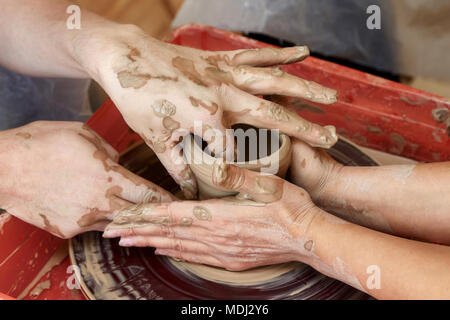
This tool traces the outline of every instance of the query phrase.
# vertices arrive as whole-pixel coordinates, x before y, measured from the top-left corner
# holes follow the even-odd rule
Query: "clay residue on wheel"
[[[256,268],[249,270],[234,272],[225,270],[225,269],[199,264],[177,261],[170,259],[170,263],[175,267],[185,273],[190,273],[207,280],[219,283],[238,286],[250,286],[267,284],[275,281],[283,275],[293,271],[297,271],[306,268],[304,264],[294,262],[290,263],[280,264]]]

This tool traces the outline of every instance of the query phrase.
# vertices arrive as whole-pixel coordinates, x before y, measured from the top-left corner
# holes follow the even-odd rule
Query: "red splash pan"
[[[318,83],[339,91],[339,100],[335,104],[327,106],[291,99],[290,104],[306,119],[323,125],[334,124],[340,134],[363,146],[425,162],[442,161],[450,161],[450,141],[444,124],[436,121],[432,116],[432,111],[439,108],[450,109],[450,101],[438,96],[368,74],[319,59],[311,57],[300,63],[282,67],[284,71]],[[51,264],[52,258],[59,247],[64,246],[66,242],[15,218],[3,213],[0,217],[0,299],[16,298],[28,288],[30,292],[22,298],[29,299],[83,299],[79,290],[68,288],[66,284],[72,274],[68,273],[69,261],[68,256],[56,265]],[[173,31],[170,43],[213,51],[246,48],[262,48],[270,45],[229,32],[202,25],[192,24],[180,27]],[[87,123],[120,152],[141,139],[131,132],[111,100],[107,100]]]

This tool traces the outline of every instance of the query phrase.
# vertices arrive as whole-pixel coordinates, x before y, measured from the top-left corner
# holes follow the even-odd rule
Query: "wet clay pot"
[[[184,155],[186,159],[191,159],[190,163],[190,167],[197,180],[199,192],[199,199],[204,200],[214,198],[218,198],[236,195],[238,192],[229,192],[221,190],[215,187],[212,179],[213,169],[213,165],[216,159],[204,151],[204,145],[197,139],[189,139],[184,147]],[[290,138],[286,135],[280,133],[278,149],[271,152],[268,156],[258,159],[254,159],[257,161],[242,161],[226,162],[246,169],[260,172],[262,168],[267,168],[269,163],[272,167],[277,164],[278,170],[273,173],[282,178],[285,178],[288,169],[291,161],[291,156],[292,150]],[[197,159],[203,159],[200,163],[192,162],[193,156]],[[247,144],[244,148],[248,148]]]

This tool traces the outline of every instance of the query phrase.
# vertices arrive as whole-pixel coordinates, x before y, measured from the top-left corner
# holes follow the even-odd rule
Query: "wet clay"
[[[218,109],[218,105],[216,103],[212,102],[211,101],[211,105],[209,105],[206,103],[198,99],[191,96],[189,98],[192,105],[192,106],[197,107],[202,107],[208,111],[209,111],[210,115],[215,115]]]
[[[251,61],[253,65],[264,66],[271,66],[275,64],[289,64],[294,62],[299,61],[305,58],[309,55],[309,49],[303,46],[301,47],[293,47],[282,49],[269,48],[253,49],[245,50],[235,55],[231,61],[233,65],[238,65],[247,64]],[[283,55],[286,58],[282,59]]]
[[[172,59],[172,65],[177,69],[185,76],[190,80],[198,85],[207,87],[208,83],[204,81],[205,77],[200,74],[196,69],[193,61],[188,59],[183,58],[178,56]]]
[[[206,57],[202,57],[203,60],[219,69],[219,63],[222,62],[223,62],[230,67],[231,63],[229,56],[216,54],[217,55],[213,55]]]
[[[30,139],[32,137],[31,134],[24,132],[20,132],[15,134],[17,135],[15,136],[19,136],[25,139]]]
[[[310,251],[312,250],[314,243],[314,241],[312,240],[308,240],[310,241],[307,241],[304,245],[305,250]]]
[[[170,216],[156,216],[154,209],[159,205],[143,204],[137,204],[123,209],[114,217],[113,222],[108,225],[106,229],[115,228],[140,227],[144,227],[150,225],[171,225],[172,223]]]
[[[255,178],[255,187],[254,192],[251,196],[256,200],[264,202],[273,202],[277,201],[282,198],[283,190],[284,180],[278,179],[272,177],[264,176],[260,176]]]
[[[326,112],[324,109],[301,100],[292,98],[289,102],[289,106],[290,106],[297,111],[301,111],[301,112],[305,111],[318,114],[325,114]],[[284,104],[276,101],[272,101],[282,105]]]
[[[107,211],[102,211],[96,208],[92,208],[94,209],[90,209],[89,213],[82,216],[77,222],[78,225],[82,228],[84,228],[92,226],[99,223],[106,223],[110,222],[109,215],[110,217],[111,212]]]
[[[135,62],[136,62],[136,59],[134,58],[141,57],[141,55],[140,51],[136,48],[129,46],[128,47],[130,50],[129,54],[126,56],[130,61]]]
[[[258,111],[262,111],[265,116],[271,119],[273,119],[277,121],[281,121],[285,122],[290,120],[290,115],[287,110],[283,107],[274,103],[261,103],[261,104],[257,109]]]
[[[121,204],[118,201],[117,196],[121,195],[123,188],[119,186],[113,186],[107,190],[105,196],[109,201],[110,210],[104,211],[97,208],[91,208],[89,212],[81,217],[77,222],[78,225],[83,228],[92,226],[99,223],[109,223],[111,220],[110,215],[111,217],[112,212],[121,208]]]
[[[152,105],[153,110],[155,115],[162,118],[167,117],[169,117],[175,115],[176,111],[176,106],[172,103],[169,101],[165,99],[161,99],[154,102]]]
[[[164,117],[163,122],[163,127],[170,131],[171,132],[180,128],[180,124],[179,122],[172,119],[171,117],[167,116],[168,117]]]
[[[48,219],[44,214],[39,214],[42,218],[44,222],[44,227],[43,229],[51,233],[60,237],[60,238],[64,238],[64,236],[56,225],[52,225]]]
[[[184,226],[188,226],[192,225],[193,221],[193,219],[189,217],[183,217],[181,220],[181,224]]]
[[[403,151],[406,145],[406,142],[404,138],[399,134],[395,133],[391,133],[390,136],[391,141],[395,144],[390,149],[390,151],[393,153],[397,154],[401,154]]]
[[[38,296],[45,290],[50,288],[51,286],[51,282],[50,280],[46,280],[46,281],[41,282],[29,293],[30,297],[34,297]]]
[[[197,219],[205,221],[209,221],[212,220],[212,216],[210,212],[205,208],[200,206],[196,206],[193,210],[193,214]]]
[[[146,85],[148,81],[152,79],[156,79],[165,81],[167,80],[176,81],[179,79],[175,77],[163,76],[153,76],[149,74],[145,73],[139,73],[135,71],[129,71],[125,70],[117,73],[117,77],[119,81],[122,88],[130,88],[139,89]]]
[[[447,134],[450,138],[450,111],[446,108],[437,108],[432,110],[432,116],[434,120],[441,123],[445,123],[446,127]]]
[[[211,267],[199,264],[176,261],[171,258],[171,263],[177,268],[185,272],[190,272],[197,276],[214,282],[223,283],[239,286],[240,285],[248,286],[255,285],[260,285],[272,281],[278,277],[293,271],[293,270],[305,268],[305,265],[293,262],[291,263],[280,264],[256,268],[249,270],[235,272],[231,272],[224,269]]]

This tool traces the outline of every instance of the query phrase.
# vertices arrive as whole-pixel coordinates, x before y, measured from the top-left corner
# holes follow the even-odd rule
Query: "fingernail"
[[[310,51],[308,46],[297,46],[297,49],[301,55],[310,55]]]
[[[119,237],[120,235],[120,230],[116,229],[106,229],[103,234],[103,238],[112,238]]]
[[[134,244],[132,240],[131,239],[123,238],[119,241],[119,246],[128,247],[133,246]]]
[[[158,255],[167,255],[168,252],[167,251],[162,249],[159,249],[155,251],[155,254]]]

